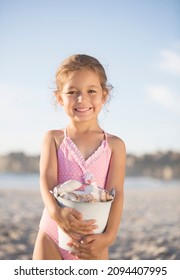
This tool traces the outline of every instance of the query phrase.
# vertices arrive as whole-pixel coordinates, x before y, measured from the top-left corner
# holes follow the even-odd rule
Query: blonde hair
[[[77,71],[83,69],[88,69],[95,72],[99,77],[100,82],[103,89],[106,93],[109,100],[109,93],[112,88],[112,86],[111,85],[107,83],[107,77],[104,68],[100,62],[95,58],[91,56],[83,54],[77,54],[69,57],[61,63],[60,67],[57,69],[56,76],[56,85],[57,89],[54,92],[55,95],[58,101],[58,96],[61,92],[65,82],[68,74],[71,72]]]

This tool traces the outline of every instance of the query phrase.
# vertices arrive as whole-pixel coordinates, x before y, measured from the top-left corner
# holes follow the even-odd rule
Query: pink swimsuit
[[[57,151],[58,169],[58,184],[61,184],[68,180],[77,180],[83,183],[84,181],[84,177],[89,173],[93,174],[93,178],[97,185],[105,189],[106,180],[111,156],[111,150],[109,146],[107,140],[107,136],[104,132],[105,138],[101,144],[93,154],[86,160],[85,160],[75,144],[66,134],[66,129],[65,131],[65,135],[63,140]],[[40,223],[40,229],[51,237],[58,246],[58,227],[55,221],[51,219],[45,207]],[[78,259],[71,254],[67,251],[59,247],[62,258],[68,260],[66,259]]]

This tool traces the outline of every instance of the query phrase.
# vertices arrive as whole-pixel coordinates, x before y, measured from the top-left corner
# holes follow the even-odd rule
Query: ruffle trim
[[[91,155],[85,160],[83,156],[76,145],[71,139],[70,137],[66,136],[63,140],[61,144],[58,149],[58,154],[60,149],[61,150],[65,152],[66,148],[67,149],[73,157],[76,162],[83,172],[83,174],[85,174],[87,173],[87,169],[99,158],[104,151],[110,149],[109,145],[106,139],[104,139],[98,148],[94,151],[92,155]]]
[[[95,150],[91,156],[90,156],[85,160],[81,153],[74,142],[71,140],[72,139],[68,137],[66,138],[67,142],[69,151],[71,152],[73,156],[77,163],[84,167],[82,168],[87,168],[101,155],[102,151],[104,151],[106,147],[107,143],[107,141],[105,140],[103,140],[100,146]]]

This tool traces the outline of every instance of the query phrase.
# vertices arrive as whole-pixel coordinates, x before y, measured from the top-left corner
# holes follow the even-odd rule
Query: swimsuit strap
[[[65,128],[64,131],[64,138],[67,138],[67,128]]]

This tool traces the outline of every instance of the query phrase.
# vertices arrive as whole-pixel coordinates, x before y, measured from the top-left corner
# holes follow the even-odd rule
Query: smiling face
[[[61,93],[58,94],[58,99],[59,103],[63,106],[65,111],[70,118],[75,121],[80,121],[97,120],[98,115],[100,112],[104,103],[105,103],[107,96],[107,91],[103,90],[98,76],[95,72],[88,69],[81,69],[81,70],[70,72],[67,76],[63,87]]]

